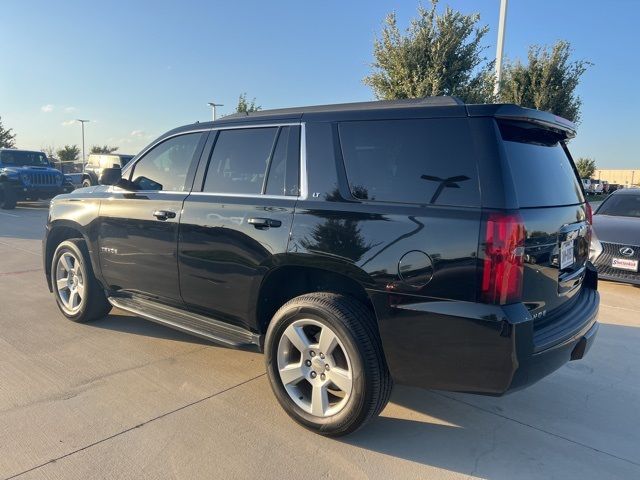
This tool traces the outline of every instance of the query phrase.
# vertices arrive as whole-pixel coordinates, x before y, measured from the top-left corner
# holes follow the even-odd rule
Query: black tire
[[[0,185],[0,208],[7,210],[14,209],[16,205],[16,195],[14,191],[10,188],[3,186],[5,185]]]
[[[82,187],[89,187],[93,185],[90,179],[86,178],[82,181]]]
[[[51,266],[51,280],[57,305],[65,317],[75,322],[86,322],[102,318],[108,314],[112,307],[107,298],[102,287],[96,279],[92,267],[88,251],[84,240],[78,239],[71,239],[65,241],[58,245],[53,256]],[[82,275],[84,288],[84,295],[79,305],[78,310],[72,312],[67,309],[58,292],[56,278],[58,261],[65,252],[69,252],[73,256],[79,260],[78,268],[80,269]]]
[[[265,359],[267,372],[273,392],[280,404],[290,417],[303,426],[317,433],[328,436],[342,436],[354,432],[380,413],[388,403],[392,388],[392,380],[388,370],[374,316],[362,303],[351,297],[334,293],[321,292],[302,295],[291,300],[277,311],[268,328],[265,341]],[[290,397],[280,377],[278,366],[278,346],[285,331],[294,321],[310,318],[330,328],[342,344],[350,360],[353,380],[350,396],[340,411],[330,416],[315,416],[303,409]]]

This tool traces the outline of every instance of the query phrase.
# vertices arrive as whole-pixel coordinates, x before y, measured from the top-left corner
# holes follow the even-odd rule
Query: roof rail
[[[249,116],[254,117],[259,117],[280,114],[297,114],[346,111],[351,110],[364,110],[394,108],[405,108],[425,106],[433,107],[456,106],[464,106],[465,104],[460,98],[453,96],[435,96],[430,97],[388,100],[322,105],[298,107],[268,110],[263,110],[252,112],[239,112],[219,118],[218,121],[223,121],[244,118]]]

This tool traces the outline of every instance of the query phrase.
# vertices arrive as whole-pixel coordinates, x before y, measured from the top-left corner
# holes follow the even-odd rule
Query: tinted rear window
[[[526,124],[508,123],[499,123],[501,133],[506,154],[520,207],[533,207],[567,205],[584,202],[581,186],[570,159],[564,150],[559,137],[552,132]]]
[[[423,119],[345,122],[339,124],[339,133],[343,157],[349,184],[353,197],[364,200],[425,204],[476,206],[480,204],[479,184],[475,159],[467,119]]]

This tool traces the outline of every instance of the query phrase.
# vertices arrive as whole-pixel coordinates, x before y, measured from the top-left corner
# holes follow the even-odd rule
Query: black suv
[[[104,316],[114,306],[151,320],[231,346],[261,348],[273,391],[286,412],[302,425],[328,436],[350,433],[385,408],[394,382],[437,389],[499,395],[535,382],[569,361],[582,358],[594,340],[599,302],[596,271],[589,262],[590,211],[565,140],[575,134],[573,124],[550,114],[511,105],[466,105],[453,97],[295,108],[229,116],[212,123],[196,123],[167,132],[121,169],[104,169],[100,185],[53,199],[43,245],[46,278],[61,310],[72,321],[88,321]]]

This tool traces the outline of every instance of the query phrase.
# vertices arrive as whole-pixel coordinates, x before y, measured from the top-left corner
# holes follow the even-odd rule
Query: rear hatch
[[[575,166],[565,143],[567,134],[561,130],[522,120],[497,119],[505,155],[506,168],[510,173],[521,218],[525,228],[523,267],[522,300],[534,318],[534,330],[540,330],[562,316],[579,299],[585,274],[586,263],[588,259],[591,230],[589,222],[590,213]]]

